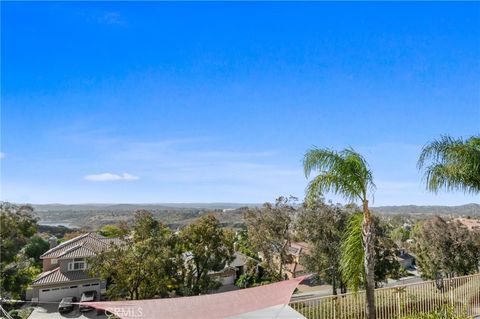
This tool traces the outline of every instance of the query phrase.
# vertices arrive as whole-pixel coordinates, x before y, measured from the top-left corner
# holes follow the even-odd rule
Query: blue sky
[[[303,197],[306,183],[301,164],[303,153],[313,145],[338,149],[350,146],[363,153],[372,167],[377,186],[374,205],[427,204],[461,204],[480,201],[477,197],[456,193],[429,194],[424,189],[415,164],[422,145],[442,134],[467,137],[480,132],[480,3],[375,3],[272,3],[171,3],[85,2],[79,3],[1,2],[1,196],[3,200],[38,203],[135,202],[264,202],[283,194]]]

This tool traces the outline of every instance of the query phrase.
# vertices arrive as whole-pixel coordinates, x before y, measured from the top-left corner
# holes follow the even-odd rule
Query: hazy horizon
[[[56,202],[42,203],[27,203],[11,202],[14,204],[22,204],[39,205],[37,206],[46,205],[63,205],[67,206],[96,205],[102,206],[119,205],[146,205],[144,206],[153,205],[165,206],[172,205],[176,206],[185,205],[191,206],[194,205],[200,205],[204,206],[209,205],[233,205],[237,206],[242,205],[262,205],[266,202],[260,203],[232,202],[96,202],[88,203],[90,202],[80,203],[82,202],[74,203],[60,203]],[[473,205],[480,205],[480,202],[469,202],[464,204],[454,205],[440,205],[436,204],[428,205],[402,204],[404,205],[375,205],[371,206],[372,208],[388,206],[393,206],[391,207],[400,206],[446,206],[451,207]],[[347,204],[339,202],[338,204]],[[336,204],[338,202],[332,202]]]

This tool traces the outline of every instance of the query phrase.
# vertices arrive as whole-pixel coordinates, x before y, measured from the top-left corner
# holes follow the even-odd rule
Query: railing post
[[[336,314],[337,302],[336,304],[337,298],[335,298],[337,297],[333,298],[333,319],[336,319]]]
[[[393,318],[397,316],[408,315],[414,315],[418,312],[432,312],[444,305],[448,305],[456,308],[455,312],[462,311],[466,311],[468,315],[480,315],[480,273],[469,277],[451,278],[446,278],[440,288],[435,281],[428,281],[406,285],[397,286],[380,290],[376,290],[377,310],[378,319]],[[357,318],[365,318],[365,312],[364,292],[359,292],[357,296],[353,297],[349,294],[338,296],[315,297],[310,299],[291,302],[291,307],[312,319],[332,319],[351,318],[351,314],[356,314]]]
[[[401,316],[401,306],[400,293],[401,292],[397,291],[397,314],[400,319]]]
[[[405,292],[405,287],[400,286],[398,287],[394,287],[393,290],[397,297],[397,316],[400,317],[401,317],[401,293]]]
[[[452,283],[452,278],[449,278],[448,283],[449,294],[450,304],[453,309],[455,307],[453,294]],[[455,309],[454,310],[456,313]]]

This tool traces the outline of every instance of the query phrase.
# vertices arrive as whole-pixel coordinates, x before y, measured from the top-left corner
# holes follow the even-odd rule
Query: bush
[[[400,319],[469,319],[469,317],[465,314],[455,314],[455,310],[453,307],[449,306],[447,307],[443,307],[440,309],[434,312],[426,313],[420,313],[418,314],[401,317]]]
[[[21,319],[21,316],[20,318],[18,310],[15,309],[8,312],[9,316],[15,319]]]

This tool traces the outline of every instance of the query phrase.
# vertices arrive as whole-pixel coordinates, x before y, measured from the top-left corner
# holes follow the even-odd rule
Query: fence
[[[445,279],[441,282],[431,281],[378,289],[375,290],[377,319],[383,319],[400,318],[404,316],[435,311],[443,306],[449,306],[457,314],[465,314],[469,316],[480,315],[480,274]],[[360,319],[365,318],[365,292],[360,292],[324,297],[319,297],[290,302],[291,307],[309,319]]]

